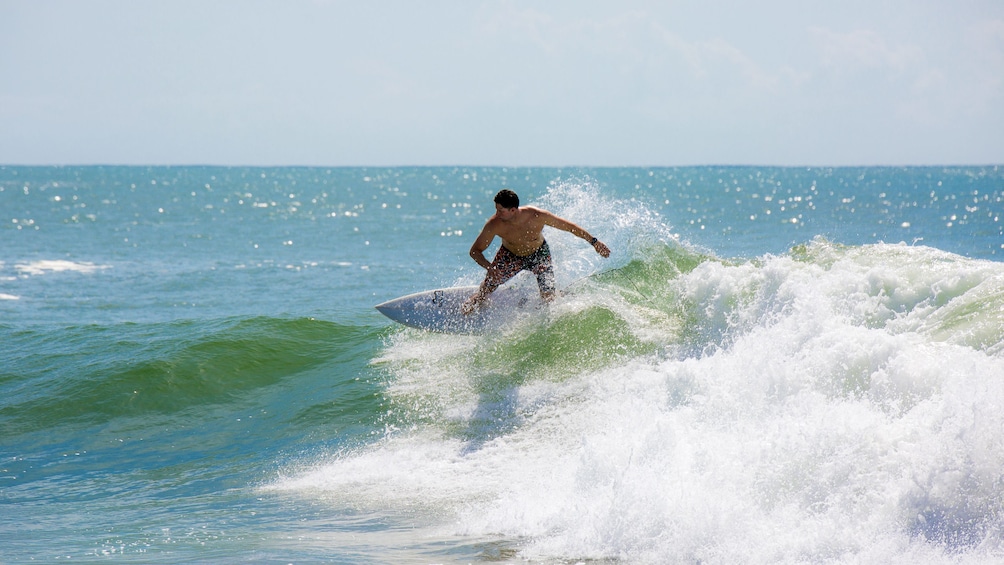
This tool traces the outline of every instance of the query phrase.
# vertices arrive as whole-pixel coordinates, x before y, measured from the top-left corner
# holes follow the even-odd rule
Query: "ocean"
[[[0,562],[237,563],[903,563],[1000,563],[1004,554],[1004,169],[987,167],[380,168],[54,167],[0,167]],[[385,300],[427,289],[478,283],[483,272],[467,255],[501,187],[583,226],[613,249],[607,260],[567,232],[547,230],[560,288],[575,288],[546,312],[484,335],[439,335],[395,325],[372,308]],[[524,273],[511,284],[536,284]]]

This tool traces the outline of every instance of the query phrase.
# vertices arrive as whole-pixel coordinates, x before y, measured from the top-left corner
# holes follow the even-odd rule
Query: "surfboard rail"
[[[406,295],[375,305],[376,309],[391,320],[410,327],[442,333],[477,334],[499,328],[539,308],[542,303],[538,290],[517,286],[508,286],[497,289],[476,311],[466,315],[461,312],[461,305],[479,289],[476,285],[435,289]]]

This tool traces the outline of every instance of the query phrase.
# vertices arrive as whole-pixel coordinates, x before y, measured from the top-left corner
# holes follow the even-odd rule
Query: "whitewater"
[[[372,447],[340,455],[270,487],[320,497],[337,506],[411,509],[437,526],[422,534],[519,539],[522,557],[543,560],[561,558],[639,562],[921,562],[973,554],[975,562],[999,558],[1004,484],[1004,361],[1000,356],[1004,326],[1004,274],[998,265],[961,261],[931,249],[881,245],[852,250],[813,242],[796,257],[767,257],[756,264],[730,265],[708,260],[660,285],[636,272],[590,289],[592,294],[557,305],[550,324],[483,339],[400,333],[377,362],[391,375],[386,435]],[[656,260],[633,268],[663,272],[675,266]],[[636,294],[631,276],[643,277],[649,295]]]

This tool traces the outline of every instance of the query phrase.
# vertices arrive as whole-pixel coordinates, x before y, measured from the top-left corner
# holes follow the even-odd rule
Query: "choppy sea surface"
[[[0,561],[163,563],[999,563],[1004,557],[1004,173],[999,167],[851,168],[694,167],[645,169],[421,168],[1,167],[0,176]],[[576,289],[545,312],[486,335],[454,337],[396,326],[373,309],[374,304],[419,290],[478,282],[483,272],[466,254],[503,187],[588,229],[614,250],[608,260],[565,232],[547,231],[560,286]],[[523,274],[513,284],[535,284]]]

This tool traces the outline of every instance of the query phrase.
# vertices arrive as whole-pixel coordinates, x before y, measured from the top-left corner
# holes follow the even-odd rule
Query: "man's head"
[[[507,189],[503,189],[497,193],[494,199],[494,202],[502,207],[507,209],[518,208],[519,206],[519,198],[517,194],[511,190]]]

